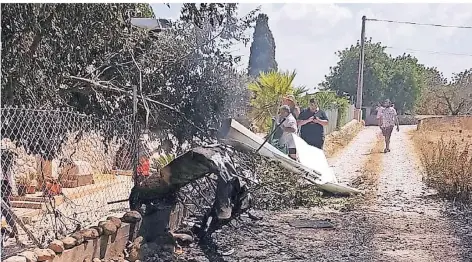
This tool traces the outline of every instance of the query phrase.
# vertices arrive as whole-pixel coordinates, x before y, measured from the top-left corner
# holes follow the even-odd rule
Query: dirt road
[[[402,126],[400,132],[393,134],[390,153],[381,155],[379,163],[382,167],[377,177],[373,201],[363,201],[362,197],[354,201],[347,199],[331,199],[329,204],[319,208],[290,210],[285,212],[263,213],[264,220],[255,223],[245,219],[241,222],[235,222],[236,227],[226,227],[213,235],[214,244],[204,249],[191,248],[182,257],[182,261],[472,261],[471,231],[469,223],[470,214],[459,218],[450,215],[449,204],[435,198],[433,193],[422,184],[418,159],[415,154],[408,133],[416,126]],[[362,166],[371,154],[380,154],[372,151],[379,131],[377,127],[367,127],[335,158],[329,160],[341,183],[349,183],[361,174]],[[310,228],[298,228],[293,225],[301,220],[329,220],[335,227],[330,229]]]

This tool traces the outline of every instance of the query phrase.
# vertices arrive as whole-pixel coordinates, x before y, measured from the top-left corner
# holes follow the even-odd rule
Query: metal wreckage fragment
[[[167,201],[174,202],[177,198],[178,192],[187,185],[212,174],[217,176],[216,183],[215,198],[209,211],[204,214],[199,230],[200,237],[204,236],[249,210],[252,206],[252,198],[249,192],[247,183],[243,180],[251,180],[238,171],[233,160],[228,153],[232,151],[231,146],[216,144],[215,145],[203,146],[197,147],[176,158],[156,173],[146,177],[138,177],[139,180],[132,189],[129,199],[130,208],[133,210],[139,210],[143,204],[149,205],[155,202],[160,202]],[[253,219],[260,219],[250,214],[249,217]]]

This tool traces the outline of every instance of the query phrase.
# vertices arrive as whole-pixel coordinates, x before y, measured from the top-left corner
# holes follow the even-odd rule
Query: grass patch
[[[437,190],[439,196],[449,199],[465,202],[469,202],[472,198],[472,155],[469,151],[472,143],[472,118],[464,117],[459,118],[446,118],[442,119],[438,118],[421,123],[421,130],[412,131],[411,136],[423,167],[423,181],[429,186]]]

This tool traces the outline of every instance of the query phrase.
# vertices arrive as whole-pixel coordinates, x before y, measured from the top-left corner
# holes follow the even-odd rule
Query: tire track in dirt
[[[393,132],[391,144],[391,151],[383,156],[383,169],[378,180],[377,191],[377,197],[374,205],[369,208],[371,215],[370,220],[374,227],[375,233],[373,239],[373,244],[376,250],[377,261],[464,261],[460,254],[460,240],[455,236],[447,218],[442,213],[443,205],[429,197],[433,192],[425,187],[421,179],[421,171],[408,132],[417,126],[402,126],[399,133]]]

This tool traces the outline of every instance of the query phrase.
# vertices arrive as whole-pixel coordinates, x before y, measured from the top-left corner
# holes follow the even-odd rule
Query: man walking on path
[[[399,133],[399,124],[398,120],[397,113],[390,101],[388,100],[389,99],[385,100],[382,106],[378,111],[377,118],[379,121],[379,125],[383,135],[385,138],[385,146],[384,153],[390,152],[390,141],[392,132],[395,125],[397,126],[397,130]]]
[[[328,120],[327,116],[325,112],[319,109],[318,105],[315,99],[310,99],[310,103],[309,107],[303,110],[300,114],[297,122],[299,127],[301,128],[300,133],[301,138],[310,145],[318,148],[323,150],[324,138],[324,126],[328,125]]]

